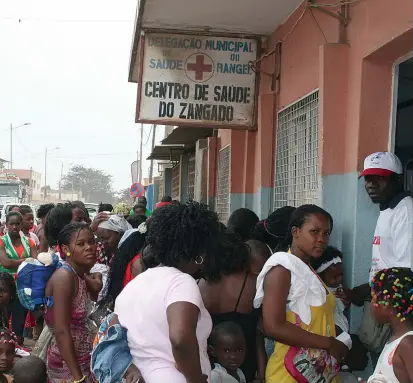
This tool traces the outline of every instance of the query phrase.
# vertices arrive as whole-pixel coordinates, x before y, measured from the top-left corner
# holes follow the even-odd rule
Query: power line
[[[92,19],[88,20],[84,19],[51,19],[29,18],[7,17],[0,17],[0,20],[5,20],[18,21],[20,24],[22,21],[35,22],[45,22],[68,23],[130,23],[135,21],[133,20],[114,20],[116,19],[110,20],[106,20]]]
[[[14,135],[17,139],[19,143],[23,148],[24,149],[27,151],[31,158],[32,156],[33,158],[33,153],[26,147],[20,139],[18,135],[18,134],[15,133]]]
[[[151,136],[153,125],[151,125],[151,128],[146,140],[146,142],[142,145],[145,146],[148,144],[150,136]]]

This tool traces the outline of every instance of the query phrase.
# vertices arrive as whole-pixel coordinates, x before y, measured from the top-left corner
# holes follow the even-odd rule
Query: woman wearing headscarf
[[[114,214],[122,216],[126,218],[127,217],[130,215],[131,208],[128,204],[124,203],[119,203],[114,207],[113,212]]]
[[[109,216],[108,220],[101,222],[98,227],[96,233],[103,247],[103,250],[99,257],[98,262],[110,266],[113,257],[118,247],[120,241],[125,232],[133,228],[126,220],[122,215],[115,215],[117,214]]]

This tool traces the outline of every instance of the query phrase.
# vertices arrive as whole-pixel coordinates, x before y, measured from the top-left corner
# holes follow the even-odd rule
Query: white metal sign
[[[253,128],[255,124],[255,97],[256,75],[248,63],[257,58],[257,41],[252,39],[155,33],[146,33],[142,40],[143,51],[139,83],[137,121],[178,125],[196,125],[232,128]]]
[[[139,170],[138,161],[133,161],[131,165],[131,172],[132,184],[138,182],[139,174]]]

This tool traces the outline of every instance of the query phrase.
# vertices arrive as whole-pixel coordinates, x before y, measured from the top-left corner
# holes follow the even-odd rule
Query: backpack
[[[44,305],[50,308],[53,304],[53,297],[46,297],[45,294],[46,285],[53,273],[59,268],[64,265],[57,254],[44,254],[39,254],[40,259],[47,257],[49,262],[42,263],[38,259],[28,258],[19,266],[16,279],[17,294],[20,302],[27,310],[34,311]]]

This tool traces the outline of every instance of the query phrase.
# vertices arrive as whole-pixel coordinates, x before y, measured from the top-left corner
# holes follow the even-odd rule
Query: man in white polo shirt
[[[372,261],[369,282],[379,270],[395,267],[407,267],[413,269],[413,199],[408,193],[403,191],[402,165],[398,157],[389,152],[377,152],[367,157],[364,162],[364,169],[359,178],[364,177],[365,188],[373,203],[378,204],[380,208],[380,214],[377,222],[373,240],[372,255]],[[362,306],[364,302],[370,295],[370,288],[368,282],[351,290],[349,299],[354,305]],[[377,359],[372,354],[373,365]]]
[[[380,208],[380,214],[377,222],[373,240],[372,255],[372,261],[369,280],[380,270],[392,267],[408,267],[413,269],[413,199],[408,192],[403,192],[402,165],[397,156],[389,152],[377,152],[367,157],[364,162],[364,169],[359,178],[364,177],[365,188],[373,203],[378,204]],[[370,293],[369,285],[367,283],[353,289],[351,293],[351,303],[361,306]]]
[[[373,241],[372,262],[370,273],[370,279],[380,270],[392,267],[408,267],[413,269],[413,199],[408,193],[403,191],[403,182],[402,177],[403,169],[400,160],[393,153],[385,152],[379,152],[371,155],[366,158],[364,165],[364,170],[359,177],[364,177],[366,190],[373,203],[380,205],[380,215],[377,222]]]

